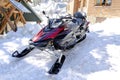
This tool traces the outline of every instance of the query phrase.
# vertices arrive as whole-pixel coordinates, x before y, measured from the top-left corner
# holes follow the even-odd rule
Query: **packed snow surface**
[[[104,21],[100,23],[93,24],[89,26],[91,32],[87,34],[87,38],[83,41],[79,43],[72,49],[66,52],[68,55],[62,68],[60,72],[56,75],[50,75],[47,73],[56,59],[56,57],[50,54],[54,54],[54,52],[47,50],[49,51],[41,51],[35,48],[32,52],[25,56],[21,58],[15,58],[10,55],[16,50],[20,51],[25,48],[28,44],[29,39],[30,39],[40,30],[42,25],[37,24],[33,23],[28,23],[24,26],[19,28],[17,32],[10,31],[10,32],[3,36],[0,36],[0,80],[120,80],[120,75],[119,77],[120,71],[120,18],[113,18],[109,19],[109,18]]]

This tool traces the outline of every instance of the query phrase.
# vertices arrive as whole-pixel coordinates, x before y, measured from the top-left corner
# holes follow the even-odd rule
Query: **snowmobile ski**
[[[65,55],[63,55],[59,58],[58,58],[51,68],[48,73],[51,74],[58,74],[65,60]]]
[[[20,53],[16,50],[12,55],[12,57],[17,57],[18,58],[22,57],[26,55],[34,49],[34,47],[28,47],[30,48],[26,48]]]

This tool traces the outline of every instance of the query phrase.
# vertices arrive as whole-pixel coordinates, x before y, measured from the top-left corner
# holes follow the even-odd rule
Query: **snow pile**
[[[43,18],[41,19],[45,19],[45,18],[42,13],[42,11],[45,11],[47,16],[51,17],[49,18],[53,18],[56,17],[54,18],[65,15],[66,13],[66,9],[67,3],[65,2],[61,2],[57,1],[59,2],[51,1],[51,0],[47,2],[43,2],[36,6],[33,6],[33,9],[36,11],[38,15],[41,15],[39,16]]]

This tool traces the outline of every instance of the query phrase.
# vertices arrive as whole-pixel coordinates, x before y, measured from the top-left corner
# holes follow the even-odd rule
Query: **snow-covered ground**
[[[27,44],[28,46],[28,40],[34,36],[41,28],[42,27],[38,24],[32,23],[27,23],[24,27],[20,27],[16,33],[12,31],[7,34],[3,36],[0,36],[0,80],[120,80],[120,75],[119,77],[120,71],[120,25],[120,18],[113,18],[109,19],[110,18],[107,19],[101,23],[97,23],[92,25],[90,25],[90,33],[87,34],[87,38],[83,41],[78,44],[72,49],[66,52],[67,53],[69,54],[65,61],[65,62],[59,74],[55,75],[48,75],[47,72],[55,61],[57,59],[53,56],[49,54],[51,53],[45,51],[41,51],[37,49],[34,50],[23,58],[17,58],[11,57],[12,52],[16,50],[22,50]],[[52,51],[49,52],[53,53]]]

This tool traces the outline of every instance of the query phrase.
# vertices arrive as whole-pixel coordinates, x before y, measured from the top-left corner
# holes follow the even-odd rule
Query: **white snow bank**
[[[102,36],[107,35],[107,36],[112,35],[120,35],[120,26],[119,28],[120,19],[119,21],[120,18],[115,18],[111,19],[107,18],[106,20],[101,23],[103,24],[99,23],[98,23],[92,26],[97,26],[95,27],[91,28],[93,27],[90,28],[94,31],[97,31],[98,30],[99,32],[101,28],[103,31],[101,34],[101,36],[104,35]],[[92,29],[94,28],[94,30]],[[111,29],[111,27],[112,27],[112,28]]]
[[[33,9],[37,12],[38,16],[39,14],[42,18],[43,16],[42,11],[45,11],[47,16],[51,17],[50,18],[62,16],[65,14],[66,14],[66,9],[67,3],[65,2],[58,2],[50,1],[46,3],[44,3],[44,2],[38,5],[33,7]],[[45,18],[43,18],[43,19],[44,19]]]

